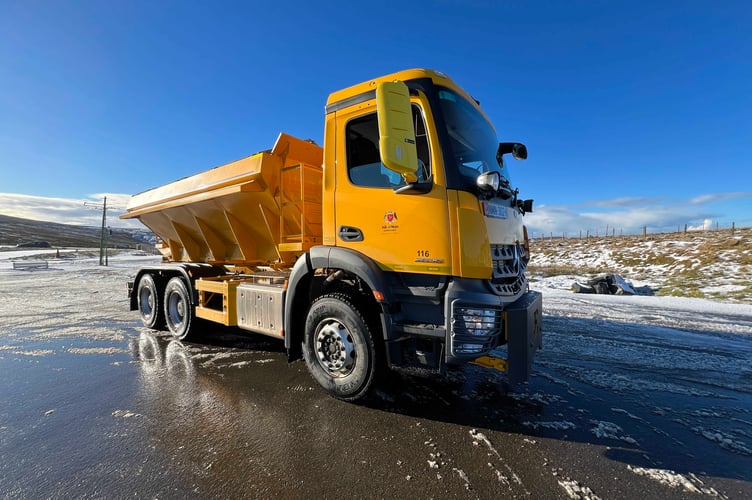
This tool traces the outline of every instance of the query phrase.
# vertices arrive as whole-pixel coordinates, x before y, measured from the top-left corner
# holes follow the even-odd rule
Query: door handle
[[[364,236],[362,232],[359,228],[348,226],[340,226],[338,234],[341,240],[348,242],[358,242],[364,240]]]

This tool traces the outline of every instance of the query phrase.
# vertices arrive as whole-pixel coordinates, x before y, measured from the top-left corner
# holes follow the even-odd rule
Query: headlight
[[[467,334],[475,336],[488,336],[493,334],[498,328],[497,313],[494,309],[466,308],[459,308],[455,312],[455,331],[459,334]]]
[[[451,351],[452,355],[466,356],[471,355],[478,355],[486,352],[496,346],[502,330],[501,323],[502,313],[501,308],[490,306],[466,306],[454,303],[452,307],[451,334]]]

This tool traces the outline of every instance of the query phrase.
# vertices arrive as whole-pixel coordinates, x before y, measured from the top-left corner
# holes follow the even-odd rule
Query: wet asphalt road
[[[404,374],[392,375],[383,389],[362,406],[332,400],[314,385],[302,362],[288,363],[280,345],[263,337],[211,329],[201,343],[179,343],[163,333],[141,328],[135,313],[128,312],[124,291],[129,269],[53,270],[42,272],[0,272],[0,496],[11,498],[67,497],[98,498],[152,497],[401,498],[752,498],[752,337],[568,317],[551,310],[544,319],[545,349],[536,362],[536,373],[529,384],[507,391],[503,375],[470,365],[439,380]]]

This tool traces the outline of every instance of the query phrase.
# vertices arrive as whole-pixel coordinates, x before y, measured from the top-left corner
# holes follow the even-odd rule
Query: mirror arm
[[[423,182],[419,182],[409,183],[403,186],[394,189],[395,194],[425,194],[430,192],[433,185],[431,177],[427,181]]]

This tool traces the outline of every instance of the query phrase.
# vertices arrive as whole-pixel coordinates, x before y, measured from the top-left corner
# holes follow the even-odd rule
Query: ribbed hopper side
[[[323,150],[314,144],[281,133],[272,150],[256,154],[135,195],[129,201],[126,213],[121,218],[137,218],[163,241],[165,254],[169,260],[241,265],[251,265],[293,262],[295,255],[321,242],[321,183]]]

